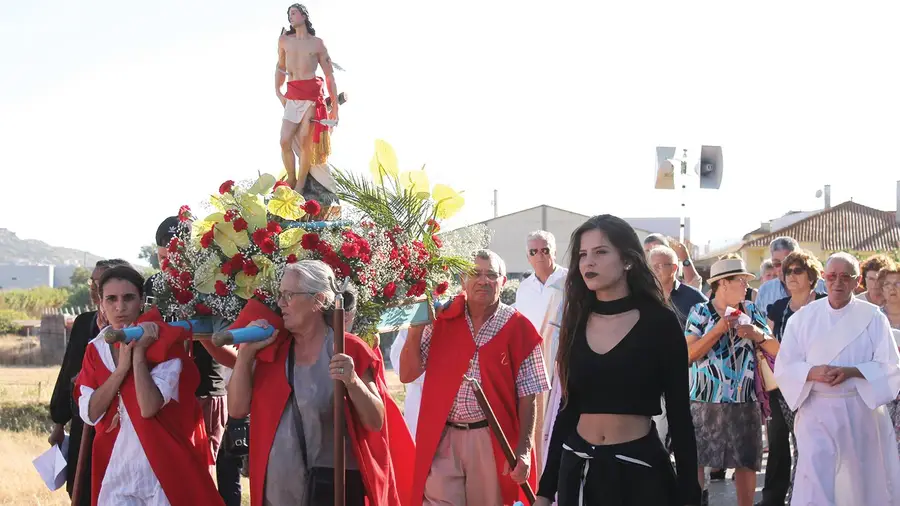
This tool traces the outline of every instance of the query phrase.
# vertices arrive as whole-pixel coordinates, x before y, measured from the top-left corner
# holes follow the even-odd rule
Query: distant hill
[[[15,233],[5,228],[0,228],[0,264],[29,265],[93,265],[103,258],[96,255],[75,249],[48,245],[41,241],[19,239]]]

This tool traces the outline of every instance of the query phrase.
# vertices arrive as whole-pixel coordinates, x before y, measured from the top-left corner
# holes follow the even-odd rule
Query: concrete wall
[[[741,249],[741,255],[747,265],[748,270],[759,275],[759,266],[763,260],[769,258],[769,252],[768,247],[759,247],[749,248]],[[823,266],[826,261],[831,254],[835,253],[835,251],[825,250],[821,248],[820,244],[816,243],[801,242],[799,247],[811,253],[822,262]],[[862,261],[876,253],[873,251],[865,252],[859,251],[855,252]]]
[[[37,266],[25,265],[12,265],[6,264],[0,266],[0,289],[27,289],[40,286],[53,286],[53,278],[54,266],[42,265]]]
[[[41,324],[39,334],[43,364],[61,364],[65,354],[67,335],[65,318],[64,315],[55,312],[51,314],[44,314],[41,319]]]

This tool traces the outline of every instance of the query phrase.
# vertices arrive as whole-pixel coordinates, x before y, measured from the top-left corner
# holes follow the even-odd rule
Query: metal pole
[[[679,237],[679,241],[681,244],[685,244],[685,232],[686,212],[687,190],[687,149],[683,149],[683,157],[681,161],[681,173],[679,178],[681,186],[681,207],[680,216]]]
[[[92,450],[91,439],[91,431],[94,429],[86,423],[83,425],[81,441],[80,442],[72,493],[71,502],[71,506],[78,506],[81,504],[80,497],[83,493],[83,486],[87,454]],[[86,478],[90,481],[90,475]]]
[[[345,440],[344,436],[345,416],[344,409],[346,388],[343,382],[335,379],[334,393],[334,506],[345,506]],[[338,290],[335,298],[333,319],[332,326],[334,334],[334,354],[341,354],[345,353],[344,324],[344,304],[342,290]]]

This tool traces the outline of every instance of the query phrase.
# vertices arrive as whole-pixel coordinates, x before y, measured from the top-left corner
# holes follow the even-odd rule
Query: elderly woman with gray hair
[[[405,469],[403,459],[413,455],[412,440],[397,407],[389,395],[380,358],[365,342],[351,334],[345,334],[345,354],[334,353],[335,338],[330,315],[336,298],[334,273],[328,265],[318,260],[306,260],[285,266],[277,301],[280,315],[255,300],[249,301],[232,328],[249,326],[276,327],[274,335],[263,341],[241,345],[228,389],[229,412],[236,419],[250,415],[250,473],[251,505],[256,506],[307,505],[311,506],[333,504],[334,447],[333,438],[335,429],[344,432],[349,439],[346,449],[346,505],[376,504],[398,505],[403,480],[411,476],[411,461]],[[335,380],[343,382],[347,393],[345,398],[346,426],[335,428],[333,395]]]

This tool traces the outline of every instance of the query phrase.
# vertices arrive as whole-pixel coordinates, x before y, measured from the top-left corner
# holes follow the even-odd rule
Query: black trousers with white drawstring
[[[637,440],[615,445],[591,445],[574,432],[563,445],[563,452],[560,463],[557,506],[679,506],[676,476],[668,454],[660,440],[654,425],[647,435]]]

